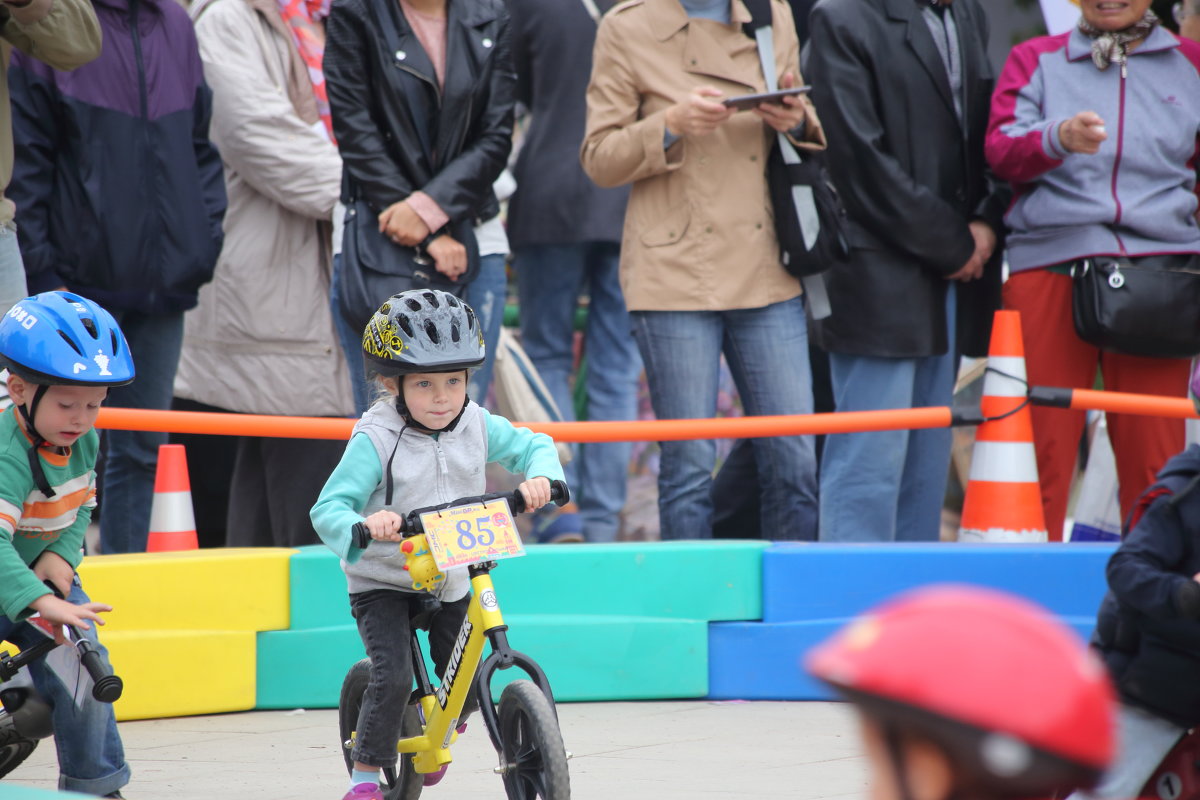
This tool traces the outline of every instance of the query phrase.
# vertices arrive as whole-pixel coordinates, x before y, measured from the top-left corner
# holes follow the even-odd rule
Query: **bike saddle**
[[[434,596],[424,593],[417,596],[410,601],[410,623],[413,630],[424,630],[428,631],[433,618],[442,608],[441,602]]]

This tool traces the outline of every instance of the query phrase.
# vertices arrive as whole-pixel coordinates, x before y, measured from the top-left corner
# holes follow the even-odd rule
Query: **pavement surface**
[[[866,766],[861,754],[851,708],[835,703],[686,701],[560,704],[559,713],[566,748],[574,754],[569,766],[574,800],[668,800],[690,798],[788,798],[794,800],[866,797]],[[123,793],[130,799],[208,800],[212,798],[252,798],[256,800],[340,800],[348,782],[338,742],[336,710],[296,710],[229,714],[120,723],[120,729],[134,777]],[[455,759],[442,783],[425,791],[423,797],[443,800],[504,799],[501,778],[492,771],[498,760],[477,718],[453,749]],[[53,745],[47,741],[0,786],[20,785],[48,789],[56,787],[57,769]]]

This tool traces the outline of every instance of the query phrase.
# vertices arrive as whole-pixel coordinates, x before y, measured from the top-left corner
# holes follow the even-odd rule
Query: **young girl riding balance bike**
[[[310,515],[322,540],[343,559],[352,611],[372,667],[357,726],[350,789],[342,800],[382,800],[380,769],[396,766],[403,715],[414,680],[410,658],[410,610],[421,596],[397,551],[404,512],[485,491],[485,463],[494,462],[528,477],[518,488],[531,512],[550,501],[550,481],[564,478],[552,438],[510,424],[473,403],[467,396],[468,372],[484,362],[484,347],[478,320],[470,307],[450,294],[436,290],[413,290],[392,296],[374,315],[364,331],[363,352],[369,379],[373,376],[382,394],[357,423],[342,460],[331,475]],[[434,591],[442,607],[430,625],[430,649],[439,674],[445,668],[467,609],[469,582],[464,570],[452,570]],[[364,550],[355,545],[352,528],[362,522],[373,540]],[[426,776],[426,786],[441,780],[444,769]]]

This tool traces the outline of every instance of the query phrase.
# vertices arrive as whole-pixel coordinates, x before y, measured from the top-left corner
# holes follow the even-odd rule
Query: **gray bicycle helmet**
[[[363,335],[364,362],[368,373],[389,377],[415,373],[446,372],[477,368],[485,361],[485,347],[479,322],[474,312],[467,304],[448,292],[434,289],[404,291],[389,298],[369,320]]]

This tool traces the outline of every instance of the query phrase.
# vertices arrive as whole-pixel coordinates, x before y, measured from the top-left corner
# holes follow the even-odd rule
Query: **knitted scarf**
[[[1153,12],[1148,10],[1141,20],[1129,27],[1118,31],[1104,31],[1094,26],[1081,17],[1078,26],[1081,31],[1092,39],[1092,60],[1099,70],[1105,70],[1111,63],[1122,64],[1126,62],[1128,53],[1127,48],[1129,44],[1146,37],[1159,22],[1158,18]]]
[[[331,116],[323,71],[323,53],[325,36],[319,26],[329,13],[331,0],[278,0],[281,16],[292,32],[300,54],[307,67],[316,101],[317,110],[331,141],[333,137]]]

